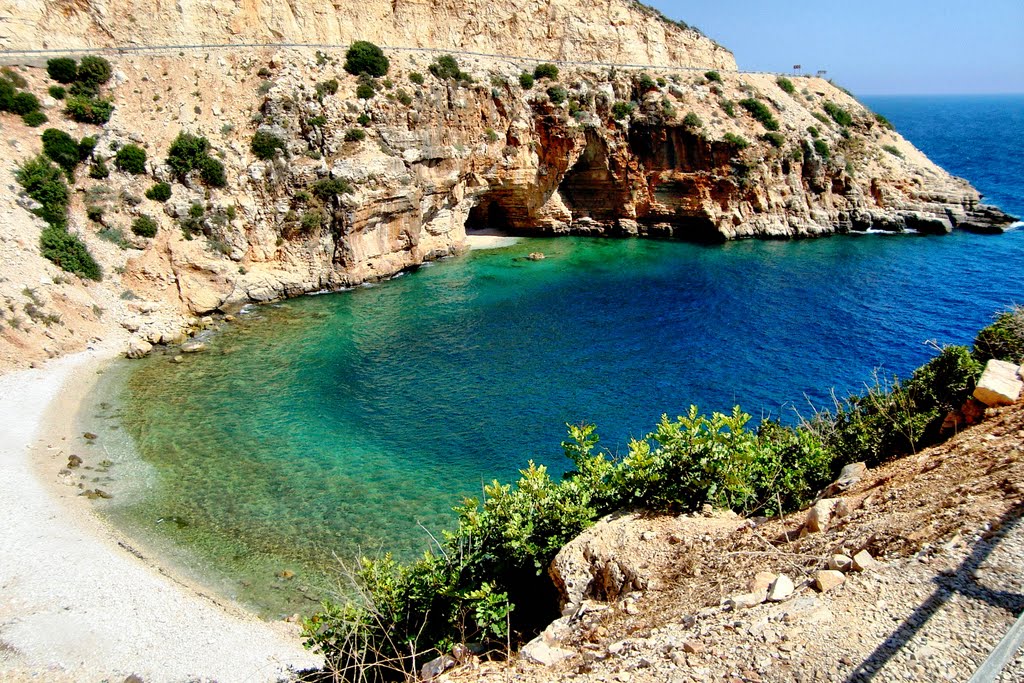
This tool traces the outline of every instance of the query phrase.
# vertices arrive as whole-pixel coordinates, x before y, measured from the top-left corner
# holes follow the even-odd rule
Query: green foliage
[[[341,194],[349,194],[354,192],[348,182],[343,179],[337,178],[325,178],[316,181],[312,187],[312,191],[314,195],[321,200],[326,202]]]
[[[1018,306],[998,314],[993,323],[979,331],[974,341],[973,357],[980,362],[984,363],[991,359],[1001,360],[1021,364],[1024,360],[1024,308]]]
[[[357,119],[357,123],[363,126],[369,126],[371,122],[371,118],[367,114],[363,113]]]
[[[520,75],[518,80],[520,85],[524,90],[528,90],[533,88],[535,80],[533,75],[528,72],[524,71]]]
[[[86,214],[89,220],[96,222],[102,222],[102,217],[104,212],[103,207],[92,205],[86,207]]]
[[[307,123],[313,127],[322,127],[326,125],[327,121],[326,117],[322,115],[318,115],[312,117],[308,119]]]
[[[637,79],[636,84],[641,93],[645,93],[649,91],[657,89],[657,83],[646,73],[641,73]]]
[[[24,124],[34,128],[48,122],[48,117],[41,111],[33,111],[23,115],[22,118]]]
[[[782,133],[774,132],[770,132],[761,136],[761,139],[767,142],[776,148],[780,148],[785,144],[786,138]]]
[[[34,212],[50,224],[63,228],[67,220],[66,214],[70,195],[63,173],[51,163],[47,157],[41,155],[24,162],[16,171],[15,178],[31,198],[43,205]]]
[[[141,237],[150,238],[155,237],[158,231],[158,224],[153,218],[147,215],[140,215],[132,222],[131,229],[134,234]]]
[[[396,99],[403,105],[408,107],[412,105],[413,99],[411,95],[403,89],[399,89],[396,95]]]
[[[114,159],[114,164],[117,169],[133,175],[137,175],[145,173],[145,165],[147,158],[146,151],[142,148],[134,144],[127,144],[117,150]]]
[[[616,101],[611,108],[612,116],[615,120],[622,121],[628,118],[632,114],[634,107],[632,103],[621,101]]]
[[[777,85],[786,93],[792,95],[795,93],[795,87],[793,83],[787,78],[782,76],[778,76],[776,80]]]
[[[165,182],[158,182],[151,186],[145,193],[146,198],[156,201],[163,202],[167,201],[172,195],[172,188],[170,184]]]
[[[682,123],[684,127],[693,130],[700,129],[703,125],[703,123],[699,116],[693,112],[689,112],[683,119]]]
[[[830,158],[830,149],[827,143],[824,140],[818,139],[813,140],[813,149],[821,158],[826,160]]]
[[[14,86],[8,81],[6,79],[0,78],[0,112],[6,111],[10,111],[13,104],[13,99],[16,92]]]
[[[383,77],[388,71],[391,63],[379,47],[367,41],[355,41],[346,52],[346,60],[344,66],[345,71],[353,75],[368,74],[374,77]]]
[[[11,112],[18,115],[25,115],[40,110],[40,103],[38,99],[34,94],[27,92],[16,92],[11,100],[10,109]]]
[[[97,144],[96,138],[89,136],[85,136],[79,141],[77,146],[78,152],[78,156],[81,161],[86,161],[91,157]]]
[[[823,105],[825,111],[831,119],[841,126],[847,127],[853,124],[853,116],[846,110],[835,103],[826,101]]]
[[[111,78],[112,70],[110,63],[104,58],[90,55],[82,58],[77,69],[76,82],[93,86],[98,86],[107,82]]]
[[[63,86],[53,85],[48,88],[48,94],[52,97],[57,100],[61,100],[65,99],[66,95],[66,90]]]
[[[200,160],[199,165],[200,176],[204,183],[211,187],[220,188],[227,186],[227,181],[224,164],[219,160],[210,156],[206,156]]]
[[[465,81],[471,79],[468,75],[461,71],[457,61],[452,55],[444,55],[439,57],[428,67],[428,71],[436,77],[443,80],[448,79],[461,80]]]
[[[895,130],[893,124],[883,115],[878,113],[874,113],[873,115],[875,119],[884,129],[891,130]]]
[[[259,158],[265,160],[272,159],[275,155],[277,150],[283,150],[286,148],[284,140],[268,131],[260,130],[255,133],[252,139],[250,147],[253,154]]]
[[[820,135],[820,130],[815,126],[808,126],[807,131],[811,136],[811,137],[817,139]]]
[[[183,179],[191,171],[199,166],[200,161],[208,155],[209,143],[205,137],[198,136],[182,131],[177,136],[169,148],[166,161],[179,179]]]
[[[60,57],[47,60],[47,72],[49,77],[59,83],[68,84],[77,81],[78,71],[77,63],[74,59],[65,57]]]
[[[97,179],[104,179],[109,177],[109,170],[103,158],[98,157],[90,167],[89,172],[90,178]]]
[[[422,74],[414,71],[409,73],[409,80],[413,83],[419,85],[424,85],[424,78]]]
[[[357,128],[347,129],[344,138],[345,142],[362,142],[366,137],[366,133],[363,129]]]
[[[733,102],[728,100],[723,99],[718,102],[723,111],[731,118],[735,118],[736,115],[735,111],[735,107]]]
[[[88,279],[98,281],[102,279],[102,273],[99,265],[91,255],[85,245],[78,237],[67,232],[63,226],[51,225],[42,230],[40,241],[41,252],[43,256],[66,271]]]
[[[111,242],[123,250],[131,248],[132,244],[126,237],[123,231],[119,228],[110,226],[102,228],[97,232],[97,236],[105,241]]]
[[[718,83],[722,83],[722,78],[719,72],[713,70],[705,72],[704,76],[708,82]]]
[[[66,114],[79,123],[102,124],[108,122],[112,114],[114,107],[111,101],[82,95],[74,95],[66,99],[65,110]]]
[[[10,84],[16,88],[24,88],[28,87],[28,82],[24,77],[10,66],[5,66],[0,69],[0,78],[7,80]]]
[[[370,99],[374,97],[376,92],[371,84],[367,83],[361,83],[357,86],[356,93],[357,98],[362,99]]]
[[[324,215],[320,210],[314,209],[309,211],[304,212],[300,220],[301,229],[307,233],[320,228],[323,224],[324,220]]]
[[[898,148],[893,145],[883,145],[882,149],[892,155],[902,159],[904,156],[902,152]]]
[[[536,80],[544,79],[557,80],[559,75],[559,70],[556,65],[549,63],[543,63],[536,66],[534,70],[533,75]]]
[[[766,130],[771,131],[775,131],[779,130],[779,123],[774,117],[769,108],[762,102],[754,98],[747,98],[739,102],[740,106],[747,110],[755,119],[763,125]]]
[[[746,139],[741,136],[731,133],[726,133],[723,137],[723,141],[739,151],[747,148],[750,144]]]
[[[559,105],[565,102],[568,96],[567,90],[560,86],[556,85],[548,88],[547,93],[549,99],[552,104]]]

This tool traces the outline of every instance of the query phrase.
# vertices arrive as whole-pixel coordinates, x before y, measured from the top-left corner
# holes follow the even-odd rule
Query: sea
[[[696,405],[703,411],[727,411],[738,405],[756,422],[767,416],[793,425],[874,381],[906,376],[947,344],[967,344],[997,312],[1024,301],[1024,229],[1000,235],[861,235],[788,242],[740,242],[714,246],[652,241],[568,238],[536,239],[444,260],[378,285],[246,309],[235,322],[207,338],[208,350],[174,363],[169,356],[113,363],[105,372],[80,417],[82,429],[100,437],[81,446],[88,460],[107,461],[88,475],[114,497],[96,502],[101,513],[174,570],[269,617],[309,613],[325,597],[345,595],[358,557],[391,553],[402,559],[419,555],[454,521],[452,507],[493,480],[510,481],[532,459],[558,477],[569,467],[560,447],[568,424],[595,423],[604,449],[621,455],[631,438],[642,438],[664,414],[673,417]],[[942,167],[967,179],[1001,209],[1024,216],[1024,95],[974,97],[872,97],[864,100]],[[538,250],[547,256],[540,262],[526,258]]]

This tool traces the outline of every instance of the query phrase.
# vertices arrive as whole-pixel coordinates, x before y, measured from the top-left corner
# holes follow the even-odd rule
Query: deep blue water
[[[528,240],[511,248],[470,253],[378,286],[259,308],[211,341],[211,350],[175,364],[160,356],[115,370],[102,390],[117,395],[118,409],[98,408],[90,430],[109,435],[112,426],[124,426],[141,458],[120,455],[113,470],[124,477],[110,514],[142,535],[169,541],[186,564],[227,575],[225,591],[274,611],[289,612],[314,605],[333,552],[344,558],[383,547],[406,556],[427,547],[425,531],[450,524],[450,505],[491,478],[510,479],[531,457],[559,473],[567,466],[559,451],[566,422],[593,421],[613,452],[652,428],[661,414],[680,415],[692,402],[707,410],[727,410],[737,403],[756,417],[769,414],[788,420],[862,387],[877,369],[904,376],[934,354],[929,343],[968,343],[997,310],[1024,300],[1024,229],[999,236],[850,236],[798,242],[749,242],[712,246],[633,240]],[[870,102],[923,150],[1010,210],[1023,209],[1021,99],[877,98]],[[299,572],[299,581],[280,582],[274,575],[284,567]],[[523,257],[538,249],[549,257],[537,263]]]

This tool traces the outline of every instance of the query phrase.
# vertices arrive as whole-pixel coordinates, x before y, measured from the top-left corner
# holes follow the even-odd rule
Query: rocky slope
[[[774,75],[667,68],[611,68],[562,65],[560,75],[523,88],[519,75],[534,68],[535,60],[459,56],[466,79],[439,78],[428,72],[437,51],[392,51],[389,75],[364,83],[343,71],[344,50],[236,48],[117,55],[104,93],[116,106],[106,126],[77,124],[64,117],[62,103],[42,97],[50,123],[33,130],[10,114],[0,114],[10,148],[0,171],[7,222],[0,229],[0,244],[9,260],[0,289],[8,324],[0,335],[0,365],[9,366],[76,349],[98,334],[129,336],[140,354],[152,343],[176,343],[205,324],[203,317],[257,302],[379,279],[462,249],[467,229],[487,227],[519,233],[642,236],[708,241],[755,237],[789,238],[874,229],[945,233],[956,227],[997,231],[1009,218],[982,205],[975,189],[939,168],[845,92],[816,77],[778,81]],[[98,138],[96,154],[109,159],[120,146],[135,142],[148,150],[147,174],[91,179],[84,164],[75,177],[69,228],[83,238],[104,266],[105,280],[95,285],[64,274],[37,254],[41,225],[13,177],[18,165],[41,150],[39,134],[48,126]],[[75,35],[88,44],[224,38],[230,12],[199,3],[157,7],[148,18],[112,3],[28,3],[18,45],[42,36]],[[683,31],[630,6],[611,4],[575,27],[566,44],[582,52],[553,54],[732,66],[731,56],[693,32]],[[177,178],[165,162],[171,142],[180,132],[203,135],[226,168],[226,186],[210,188],[195,173]],[[425,14],[413,22],[405,12],[449,11],[443,6],[399,3],[383,15],[419,33],[412,43],[467,47],[453,23]],[[375,20],[352,24],[320,12],[307,17],[348,32],[322,38],[377,37]],[[42,67],[18,65],[29,90],[43,96],[51,83]],[[482,49],[526,51],[516,34],[493,30]],[[127,228],[140,214],[155,217],[161,227],[155,239],[134,238]],[[282,147],[270,159],[258,158],[249,145],[256,134],[269,136]],[[524,41],[540,27],[563,26],[523,9]],[[155,180],[172,183],[172,197],[165,204],[143,197]],[[161,12],[207,12],[187,29]],[[265,38],[260,22],[248,21],[242,37]],[[620,53],[604,44],[611,35],[630,35]],[[103,208],[101,221],[87,219],[88,206]],[[112,229],[126,235],[119,247],[109,241]],[[606,19],[612,10],[624,12],[628,22]],[[168,31],[208,31],[192,38]],[[103,17],[136,16],[136,22],[108,20]],[[454,33],[434,35],[444,25]]]

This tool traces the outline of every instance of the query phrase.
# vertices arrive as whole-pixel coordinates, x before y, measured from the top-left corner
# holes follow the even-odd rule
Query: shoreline
[[[74,487],[57,476],[70,454],[79,405],[95,383],[100,367],[118,354],[113,345],[103,345],[47,362],[42,368],[5,373],[0,378],[0,516],[9,521],[0,531],[0,549],[6,560],[0,567],[0,678],[11,681],[37,679],[77,681],[140,675],[146,682],[179,681],[193,678],[238,681],[277,680],[290,669],[316,666],[320,661],[302,648],[297,626],[280,622],[266,622],[182,579],[134,550],[129,540],[99,517]]]

